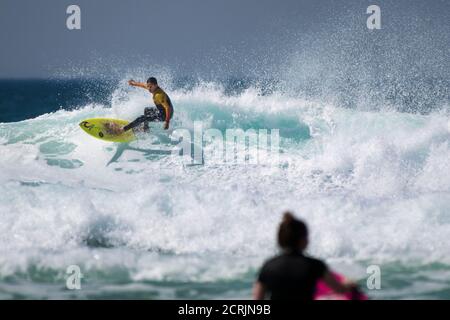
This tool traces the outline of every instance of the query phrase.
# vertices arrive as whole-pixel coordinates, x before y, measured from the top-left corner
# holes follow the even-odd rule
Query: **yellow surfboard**
[[[105,125],[111,124],[115,124],[121,126],[126,126],[129,122],[125,120],[112,119],[104,118],[94,118],[92,119],[86,119],[79,123],[79,126],[87,133],[92,136],[104,141],[115,142],[128,142],[132,141],[136,139],[136,137],[133,130],[129,130],[123,133],[118,135],[111,132]]]

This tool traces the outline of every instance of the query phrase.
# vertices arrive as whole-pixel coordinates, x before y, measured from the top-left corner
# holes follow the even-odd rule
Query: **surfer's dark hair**
[[[278,243],[281,248],[291,250],[297,250],[299,246],[301,240],[307,239],[308,235],[308,230],[306,224],[302,221],[295,218],[291,212],[284,212],[283,219],[279,227],[278,236]]]
[[[158,85],[157,84],[157,79],[155,77],[151,77],[147,79],[147,83],[150,84]]]

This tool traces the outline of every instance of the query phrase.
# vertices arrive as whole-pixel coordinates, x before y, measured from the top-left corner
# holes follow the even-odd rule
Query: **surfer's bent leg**
[[[144,129],[145,131],[145,126],[147,123],[147,130],[148,128],[148,122],[153,121],[159,121],[160,116],[159,113],[158,109],[154,108],[146,108],[145,111],[144,115],[139,117],[127,125],[123,127],[123,130],[126,131],[133,128],[137,127],[139,125],[144,122]]]
[[[146,119],[149,117],[151,117],[151,109],[147,107],[144,110],[144,114],[146,118],[145,122],[144,120],[144,124],[143,128],[144,132],[148,132],[149,130],[149,121]]]

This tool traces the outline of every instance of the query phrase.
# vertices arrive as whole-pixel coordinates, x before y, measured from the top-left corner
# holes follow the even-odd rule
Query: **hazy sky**
[[[450,18],[449,0],[416,1],[412,0],[371,1],[361,0],[346,1],[318,0],[133,0],[126,1],[100,0],[0,0],[0,77],[45,77],[69,73],[84,67],[84,75],[91,76],[116,69],[136,68],[141,64],[166,66],[183,74],[194,72],[201,74],[211,71],[233,74],[266,65],[275,65],[280,58],[279,53],[291,49],[293,45],[302,41],[302,35],[320,33],[320,37],[332,37],[339,25],[333,25],[332,21],[339,21],[340,17],[354,17],[365,33],[366,8],[371,4],[381,5],[384,32],[389,32],[389,24],[395,17],[413,12],[419,20],[430,21],[426,28],[436,28],[438,33],[447,31]],[[66,9],[72,3],[81,7],[81,30],[71,31],[66,28]]]

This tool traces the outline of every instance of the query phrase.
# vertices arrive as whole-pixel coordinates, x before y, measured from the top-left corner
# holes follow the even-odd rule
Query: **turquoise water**
[[[277,91],[263,93],[258,86],[246,86],[231,94],[221,83],[201,82],[189,89],[173,87],[169,92],[177,111],[171,128],[167,133],[154,126],[153,133],[127,145],[107,143],[92,138],[79,129],[78,124],[83,118],[108,117],[132,120],[151,102],[148,93],[128,88],[123,80],[113,84],[108,93],[79,102],[64,97],[60,108],[55,100],[49,100],[55,109],[47,110],[39,103],[37,114],[18,119],[13,107],[8,119],[3,112],[0,130],[0,299],[57,298],[101,299],[107,298],[186,299],[250,298],[252,282],[261,263],[276,252],[275,232],[283,210],[289,209],[307,222],[311,230],[310,254],[325,260],[333,268],[356,280],[366,289],[367,266],[378,265],[381,269],[381,290],[366,290],[373,299],[450,299],[450,261],[448,257],[450,226],[450,119],[447,105],[422,113],[405,113],[381,106],[375,110],[344,108],[322,99],[304,98]],[[193,134],[195,121],[201,121],[204,130],[214,128],[223,134],[229,128],[279,130],[279,152],[276,156],[262,152],[258,163],[226,163],[205,153],[201,165],[179,156],[177,130],[182,128]],[[82,271],[81,290],[68,290],[66,268],[77,264]],[[252,146],[254,152],[267,151],[264,146]],[[209,152],[213,145],[205,141],[204,150]]]

